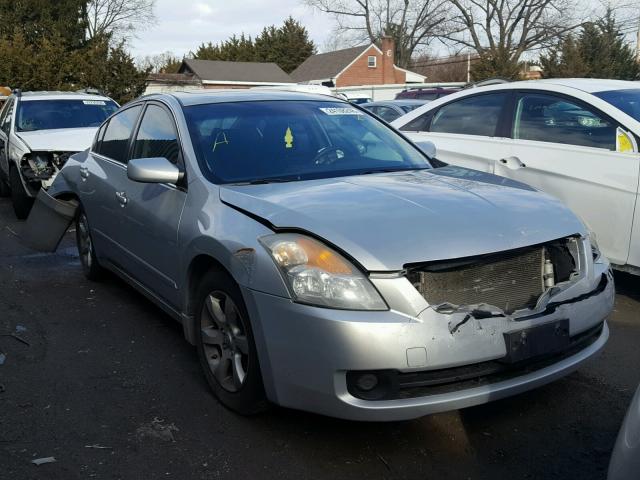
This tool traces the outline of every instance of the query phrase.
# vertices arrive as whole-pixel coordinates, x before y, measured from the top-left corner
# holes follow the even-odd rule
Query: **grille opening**
[[[431,305],[449,304],[458,306],[467,305],[487,304],[498,308],[508,314],[518,310],[534,307],[540,297],[551,285],[570,280],[577,273],[578,257],[577,240],[572,237],[540,245],[500,253],[420,265],[408,268],[407,278]],[[545,264],[548,260],[553,267],[553,281],[545,285]]]

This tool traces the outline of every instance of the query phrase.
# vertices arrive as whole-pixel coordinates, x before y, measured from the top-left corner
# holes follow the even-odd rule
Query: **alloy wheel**
[[[243,319],[238,308],[229,295],[220,291],[215,291],[206,296],[202,310],[200,324],[202,342],[205,356],[210,370],[222,388],[230,392],[237,392],[243,385],[246,379],[249,356],[249,346]]]

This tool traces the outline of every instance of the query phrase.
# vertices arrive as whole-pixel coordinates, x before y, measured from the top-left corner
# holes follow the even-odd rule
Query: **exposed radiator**
[[[481,258],[474,262],[463,266],[450,268],[444,270],[426,269],[422,271],[414,271],[408,276],[414,285],[431,305],[446,303],[457,305],[473,305],[483,303],[498,307],[507,313],[511,313],[516,310],[533,307],[540,296],[545,290],[544,279],[545,247],[538,247],[529,250],[512,253],[506,253],[486,259]]]

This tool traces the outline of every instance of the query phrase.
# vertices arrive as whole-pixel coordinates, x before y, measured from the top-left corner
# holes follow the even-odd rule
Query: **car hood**
[[[541,243],[575,234],[585,234],[584,226],[574,214],[556,200],[521,183],[508,179],[459,167],[448,166],[427,171],[398,172],[264,185],[226,185],[220,188],[221,201],[267,221],[276,229],[296,229],[310,232],[337,246],[370,271],[400,271],[406,264],[465,257],[503,251]]]
[[[80,152],[90,147],[98,127],[91,127],[89,128],[77,128],[57,129],[30,131],[16,132],[20,138],[28,147],[32,151]]]

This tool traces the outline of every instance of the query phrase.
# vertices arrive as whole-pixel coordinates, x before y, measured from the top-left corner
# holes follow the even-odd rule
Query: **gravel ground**
[[[280,408],[254,418],[242,418],[223,408],[212,396],[201,373],[194,349],[183,340],[181,327],[115,277],[93,284],[83,278],[71,234],[66,238],[56,254],[39,254],[22,247],[18,237],[24,224],[15,220],[8,200],[0,198],[0,354],[0,424],[0,479],[112,479],[167,478],[196,479],[315,478],[508,479],[603,479],[617,432],[628,404],[640,379],[640,281],[629,275],[617,275],[618,300],[610,322],[611,338],[603,354],[579,371],[544,388],[490,404],[404,422],[380,424],[348,422]],[[57,462],[35,466],[31,460],[54,456]]]

